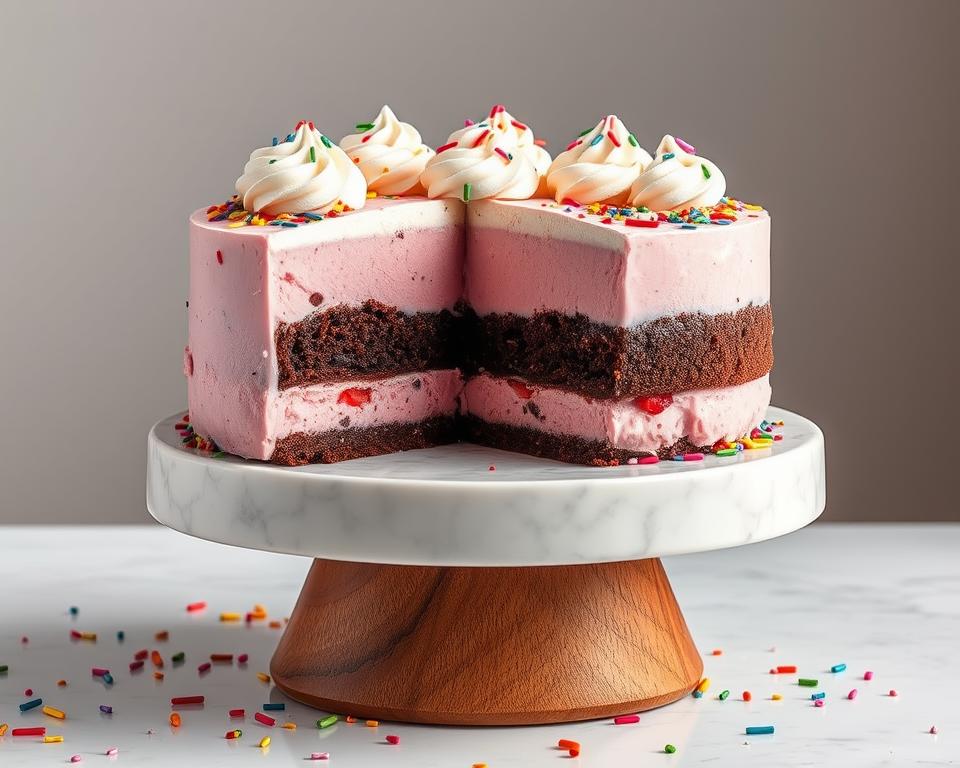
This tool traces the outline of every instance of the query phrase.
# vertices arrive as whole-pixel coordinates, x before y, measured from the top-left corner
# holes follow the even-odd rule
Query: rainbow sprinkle
[[[670,461],[679,462],[695,462],[704,460],[706,454],[712,454],[719,458],[725,458],[736,457],[745,451],[766,449],[771,447],[774,443],[782,440],[782,435],[773,433],[775,429],[780,429],[785,425],[782,420],[771,422],[763,420],[758,427],[751,430],[751,436],[743,436],[733,441],[719,440],[711,446],[705,447],[699,451],[678,452],[667,457]],[[649,454],[644,456],[629,458],[626,463],[631,466],[638,465],[654,465],[659,463],[660,457]]]
[[[747,203],[731,197],[723,197],[716,205],[692,208],[679,211],[653,211],[646,207],[618,206],[597,203],[583,204],[566,197],[560,204],[552,202],[542,202],[543,207],[563,208],[564,212],[573,213],[579,218],[597,217],[602,224],[622,224],[626,226],[648,226],[653,227],[672,224],[678,225],[680,229],[693,230],[702,225],[728,225],[745,218],[755,217],[759,211],[764,211],[762,206]],[[591,145],[603,137],[599,135],[591,143]]]
[[[265,712],[286,711],[286,701],[273,701],[261,704],[262,711],[252,713],[252,722],[274,731],[258,729],[252,737],[240,728],[232,727],[223,734],[222,738],[240,744],[266,749],[274,739],[294,739],[298,725],[291,719],[280,722]],[[175,729],[188,724],[188,719],[194,719],[190,725],[196,728],[212,721],[194,716],[207,702],[207,697],[198,691],[183,695],[170,697],[166,722]],[[332,727],[341,722],[348,726],[359,723],[373,729],[383,725],[378,719],[365,720],[349,715],[323,714],[315,722],[316,728],[326,732],[322,735],[335,741],[338,737]],[[46,726],[13,728],[10,734],[13,738],[36,737],[36,743],[58,743],[64,740],[64,736],[48,735]],[[70,722],[70,717],[63,710],[47,705],[38,699],[20,704],[22,712],[39,709],[55,723]],[[745,726],[741,732],[750,736],[774,735],[779,729],[774,724],[760,720],[760,724]],[[574,758],[582,754],[581,742],[568,738],[560,738],[555,743],[555,748]],[[626,726],[638,724],[642,717],[636,713],[613,716],[611,725]],[[700,706],[709,706],[704,695],[710,688],[710,678],[703,677],[692,694],[703,702]],[[818,691],[805,698],[807,706],[823,707],[827,696],[826,692]],[[246,659],[247,654],[213,652],[208,654],[211,660]],[[378,739],[379,743],[395,746],[401,744],[401,736],[394,732],[388,732]],[[796,665],[781,665],[770,670],[771,674],[796,673]],[[267,610],[263,605],[255,604],[247,616],[267,617]],[[246,717],[245,709],[228,709],[225,714],[235,721]],[[766,700],[788,706],[788,702],[781,693],[771,693]],[[306,760],[328,760],[331,754],[326,752],[312,752]],[[730,690],[725,687],[714,699],[718,705],[730,698]],[[134,652],[134,661],[141,661],[150,655],[150,650],[144,649]],[[112,758],[120,753],[116,747],[101,748],[101,753]],[[98,677],[108,669],[104,667],[90,667],[93,676]],[[677,752],[676,745],[664,744],[663,751],[669,755]],[[113,706],[100,704],[99,713],[113,714]],[[938,734],[938,727],[924,725],[924,732],[933,735]],[[0,737],[4,737],[10,730],[7,724],[0,722]],[[744,691],[741,699],[749,703],[756,698],[748,691]],[[899,696],[897,689],[890,689],[882,695],[895,698]],[[857,689],[853,689],[844,697],[850,701],[857,697]],[[221,701],[217,701],[214,708],[218,717],[222,717]],[[797,683],[815,685],[817,680],[801,678]],[[724,656],[722,649],[714,649],[709,656]],[[263,672],[257,676],[269,683],[270,677]],[[167,630],[160,630],[153,637],[168,635]],[[284,749],[295,749],[295,742],[288,742]],[[487,763],[471,763],[476,768],[485,768]],[[756,712],[762,712],[762,702],[757,702]],[[32,689],[26,689],[23,696],[32,696]],[[832,668],[843,667],[844,663],[832,664]],[[201,604],[189,602],[188,607]],[[175,711],[182,707],[185,714]],[[148,729],[148,735],[156,732]],[[230,725],[241,725],[236,721]]]
[[[322,221],[327,218],[332,218],[354,210],[340,200],[328,211],[324,214],[314,212],[282,213],[274,215],[245,210],[237,194],[221,204],[209,206],[206,210],[208,221],[213,223],[226,221],[228,228],[240,228],[250,226],[277,226],[290,228]],[[316,162],[315,148],[310,148],[310,162]],[[383,196],[389,199],[396,199],[396,196]]]
[[[204,437],[196,433],[190,421],[189,413],[186,413],[174,426],[182,440],[183,447],[197,451],[201,453],[209,454],[213,458],[219,458],[226,455],[213,440]]]

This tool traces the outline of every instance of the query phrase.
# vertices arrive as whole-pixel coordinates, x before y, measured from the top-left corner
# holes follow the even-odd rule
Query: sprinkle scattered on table
[[[108,686],[98,688],[100,695],[109,690],[113,679],[110,669],[104,662],[113,662],[120,671],[129,656],[118,658],[106,657],[95,647],[97,632],[70,631],[69,641],[86,640],[90,645],[80,645],[90,657],[83,667],[84,674],[79,676],[82,683],[88,684],[92,681],[98,681]],[[266,754],[274,738],[288,739],[296,737],[297,726],[294,716],[281,724],[264,712],[287,711],[287,703],[281,699],[260,703],[261,711],[254,712],[252,720],[268,729],[279,727],[269,735],[264,735],[264,730],[247,736],[247,745],[260,748]],[[249,659],[248,653],[235,653],[223,646],[201,656],[210,659],[199,664],[200,671],[210,671],[214,663],[218,664],[216,674],[242,674],[252,689],[262,691],[243,668]],[[207,694],[188,690],[166,697],[170,705],[167,716],[170,729],[178,729],[188,725],[195,729],[202,726],[200,720],[186,721],[177,708],[201,710],[208,699]],[[66,710],[45,702],[41,695],[34,695],[34,687],[24,687],[18,680],[17,691],[22,691],[24,700],[18,703],[19,712],[27,716],[40,713],[60,725],[69,722]],[[26,725],[11,730],[7,723],[0,722],[0,739],[8,734],[21,740],[32,736],[36,744],[55,744],[71,739],[70,733],[47,733],[46,727]],[[133,652],[133,660],[128,662],[129,680],[135,680],[149,658],[155,669],[154,676],[158,682],[164,680],[164,656],[158,651],[144,648]],[[213,622],[214,627],[222,622],[233,623],[242,615],[246,615],[246,626],[268,626],[264,624],[254,625],[255,621],[266,621],[269,617],[264,606],[257,604],[247,614],[233,613],[220,613],[207,617],[200,615],[190,618],[188,622]],[[835,678],[831,677],[825,680],[826,689],[813,691],[807,699],[807,706],[823,708],[828,696],[855,700],[859,689],[853,688],[846,691],[828,690]],[[327,730],[342,720],[348,725],[360,722],[372,729],[381,725],[377,719],[359,719],[348,714],[328,713],[316,720],[316,729]],[[765,702],[783,702],[776,711],[783,714],[783,707],[796,704],[795,697],[789,697],[787,702],[780,693],[763,692],[762,698],[749,710],[760,714]],[[246,720],[246,709],[242,707],[224,708],[226,703],[238,703],[215,701],[214,709],[221,718],[224,712],[231,721]],[[583,752],[580,742],[570,739],[559,739],[556,748],[566,753],[565,757],[579,757]],[[711,678],[703,676],[693,690],[693,695],[702,701],[696,706],[709,706],[704,695],[711,687]],[[775,734],[776,725],[746,725],[745,734],[751,736]],[[635,712],[612,717],[612,724],[619,726],[635,724],[641,722],[641,716]],[[244,739],[244,731],[234,727],[224,732],[217,729],[215,733],[222,733],[224,739],[238,742]],[[843,662],[825,666],[808,665],[804,671],[829,668],[831,673],[838,674],[847,670],[847,664]],[[770,669],[770,674],[798,674],[799,665],[778,665]],[[401,735],[395,732],[384,735],[382,740],[374,739],[371,743],[400,745]],[[97,702],[94,698],[90,703],[91,710],[94,704],[101,715],[113,715],[114,705]],[[169,641],[171,634],[169,630],[156,630],[145,636],[159,642]],[[178,665],[187,657],[182,650],[169,657],[173,664],[170,672],[172,682]],[[797,686],[819,688],[821,682],[816,678],[798,677]],[[330,758],[330,752],[311,752],[302,759],[324,762]],[[187,604],[187,613],[199,614],[208,607],[204,601]],[[274,681],[267,672],[257,672],[254,677],[262,683],[269,685]],[[724,688],[711,701],[724,702],[730,697],[730,688]],[[84,761],[84,753],[80,752],[60,759],[75,763]],[[0,673],[5,681],[13,677],[8,664],[0,665]],[[110,723],[112,727],[122,728],[123,719],[102,718],[101,722]],[[202,679],[198,684],[194,676],[177,678],[177,685],[182,685],[191,678],[198,687],[205,685]],[[119,752],[118,747],[108,747],[101,753],[115,758]],[[937,725],[923,725],[922,729],[931,735],[938,735]],[[663,754],[674,754],[678,747],[669,743],[663,747]],[[752,702],[754,697],[750,690],[743,690],[742,697],[743,702]],[[895,688],[886,690],[886,696],[896,698],[900,695]],[[707,656],[718,657],[724,655],[721,649],[713,649]],[[875,674],[869,670],[863,673],[863,679],[870,682]],[[57,686],[66,688],[67,678],[57,680]],[[75,698],[68,701],[72,713],[77,701]],[[237,629],[225,628],[221,631],[233,634]],[[484,767],[487,763],[473,763],[474,768]],[[272,620],[269,624],[283,626],[283,622]],[[717,679],[728,684],[734,681],[724,681],[718,673]],[[328,737],[337,739],[335,732],[331,732]],[[43,695],[43,685],[39,685],[38,692]],[[149,735],[157,732],[151,729],[145,732]],[[82,712],[76,718],[82,720]],[[124,707],[125,715],[129,708]],[[284,737],[281,733],[291,734]],[[118,640],[122,639],[118,631]]]

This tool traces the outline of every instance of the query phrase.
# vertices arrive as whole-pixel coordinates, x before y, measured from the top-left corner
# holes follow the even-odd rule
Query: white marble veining
[[[266,668],[281,631],[218,622],[219,611],[246,611],[255,600],[279,617],[290,612],[310,563],[309,559],[221,546],[155,527],[0,527],[0,580],[4,609],[0,615],[0,664],[10,668],[0,679],[0,722],[16,727],[42,724],[66,741],[45,745],[31,738],[0,737],[0,767],[64,766],[71,755],[80,753],[86,766],[241,768],[248,766],[303,766],[310,752],[329,751],[331,768],[465,768],[482,761],[492,768],[632,768],[636,766],[787,767],[947,766],[960,764],[960,706],[956,705],[960,670],[960,525],[839,526],[819,523],[792,535],[753,546],[666,559],[666,567],[712,682],[708,695],[642,714],[639,725],[613,726],[609,721],[522,728],[463,728],[383,724],[376,729],[342,723],[322,732],[313,727],[318,712],[291,701],[254,676]],[[271,729],[272,745],[266,753],[254,746],[268,730],[252,722],[252,713],[266,701],[286,701],[285,717],[300,725],[297,731]],[[156,682],[149,671],[131,675],[126,667],[136,649],[157,647],[167,659],[164,682]],[[794,675],[770,676],[767,669],[777,664],[795,664],[827,693],[826,707],[815,709]],[[167,726],[170,696],[205,694],[204,708],[184,711],[180,730]],[[196,665],[212,652],[250,653],[248,666],[218,666],[201,678]],[[58,722],[38,711],[18,712],[26,687],[69,716]],[[240,742],[224,741],[228,707],[248,710]],[[573,761],[552,747],[560,737],[582,743],[582,757]],[[110,689],[89,674],[92,666],[111,667],[117,681]],[[746,725],[775,725],[774,736],[745,737]],[[97,643],[69,641],[71,628],[99,633]],[[186,603],[206,599],[210,606],[203,614],[186,614]],[[188,656],[182,667],[169,664],[169,656],[182,649]],[[847,672],[835,676],[826,671],[837,662],[847,662]],[[171,635],[167,642],[155,642],[153,633],[166,628]],[[397,747],[385,744],[387,733],[402,737]],[[110,745],[121,750],[114,760],[102,754]],[[98,704],[113,705],[114,715],[100,714]],[[678,746],[676,755],[661,752],[666,742]],[[753,692],[750,704],[740,700],[743,689]],[[844,697],[855,686],[860,694],[853,702]],[[861,680],[866,669],[876,672],[872,682]],[[725,688],[732,692],[725,702],[715,696]],[[56,688],[58,678],[69,679],[69,688]],[[75,619],[67,611],[72,604],[80,609]]]
[[[783,439],[770,448],[723,459],[710,456],[701,462],[598,468],[571,465],[470,445],[454,445],[326,465],[287,468],[230,457],[212,459],[185,448],[173,428],[176,416],[163,420],[152,429],[148,441],[147,505],[152,515],[165,525],[204,539],[265,550],[356,561],[434,565],[545,565],[616,561],[709,550],[765,540],[798,529],[817,517],[824,508],[823,434],[812,422],[782,409],[770,408],[769,420],[784,419]]]

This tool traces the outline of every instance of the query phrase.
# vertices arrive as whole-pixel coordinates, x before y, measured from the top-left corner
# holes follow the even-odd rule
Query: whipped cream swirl
[[[470,124],[450,135],[447,141],[429,161],[420,179],[429,197],[457,197],[465,200],[489,198],[512,199],[528,199],[536,193],[550,164],[550,155],[536,143],[533,132],[529,127],[512,117],[502,105],[496,105],[485,120]]]
[[[593,129],[582,134],[562,153],[555,158],[547,173],[547,188],[559,203],[568,198],[582,204],[599,203],[621,204],[625,202],[632,184],[652,160],[650,156],[615,115],[609,115],[601,120]]]
[[[714,163],[685,150],[693,148],[686,144],[680,144],[672,135],[664,135],[656,153],[656,160],[635,180],[630,192],[630,204],[637,207],[644,206],[654,211],[682,210],[697,207],[706,207],[716,205],[724,195],[726,190],[724,175]]]
[[[486,121],[493,129],[499,132],[500,138],[499,146],[515,154],[519,152],[525,155],[534,166],[541,177],[545,176],[551,162],[550,154],[536,143],[534,132],[527,125],[516,119],[508,112],[503,105],[494,105]],[[456,132],[450,136],[451,140],[461,132]]]
[[[255,150],[246,164],[242,176],[235,182],[245,210],[273,215],[282,213],[327,212],[340,202],[354,209],[362,208],[366,200],[366,183],[362,173],[342,150],[317,131],[312,123],[301,122],[285,140],[274,145]]]
[[[376,119],[364,132],[346,136],[340,142],[340,146],[357,166],[366,180],[368,190],[383,195],[424,194],[418,180],[429,159],[435,154],[433,150],[422,143],[421,136],[415,127],[407,123],[400,122],[389,106],[384,105]]]

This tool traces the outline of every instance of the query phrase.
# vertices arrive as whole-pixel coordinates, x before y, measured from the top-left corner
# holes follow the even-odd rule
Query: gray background
[[[306,117],[335,139],[388,103],[435,147],[467,117],[482,115],[497,101],[535,128],[553,154],[608,112],[617,113],[651,152],[665,131],[687,138],[723,168],[731,193],[772,210],[776,353],[774,401],[819,421],[828,436],[828,520],[957,520],[958,510],[945,489],[954,458],[958,252],[955,239],[958,192],[957,74],[960,2],[600,2],[302,3],[181,3],[15,3],[0,4],[2,260],[0,279],[0,390],[5,438],[0,449],[0,522],[144,522],[145,435],[152,422],[186,403],[180,360],[185,337],[187,216],[193,209],[227,198],[249,152]]]

